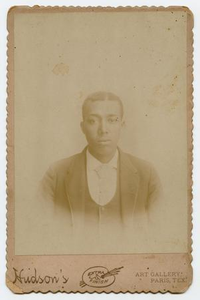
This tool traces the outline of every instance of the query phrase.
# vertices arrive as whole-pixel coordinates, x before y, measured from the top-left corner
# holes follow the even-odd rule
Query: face
[[[88,146],[91,153],[95,155],[109,155],[115,152],[120,135],[122,124],[121,108],[119,103],[116,101],[104,100],[106,101],[96,101],[92,102],[92,101],[88,103],[85,112],[84,119],[81,124],[82,130],[85,135],[88,142]]]

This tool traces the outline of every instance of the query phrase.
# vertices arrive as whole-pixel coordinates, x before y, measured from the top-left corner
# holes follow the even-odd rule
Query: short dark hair
[[[110,92],[102,91],[98,91],[100,92],[96,92],[89,95],[87,97],[84,101],[82,107],[82,114],[83,120],[85,114],[86,108],[89,102],[102,101],[117,101],[119,103],[121,111],[121,117],[123,117],[124,112],[123,105],[121,99],[115,94]]]

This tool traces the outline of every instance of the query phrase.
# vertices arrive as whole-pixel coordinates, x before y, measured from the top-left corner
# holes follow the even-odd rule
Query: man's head
[[[97,92],[88,96],[85,100],[82,107],[82,111],[83,121],[81,122],[81,126],[82,130],[85,135],[88,142],[89,151],[97,158],[103,162],[109,161],[115,153],[120,135],[121,128],[123,123],[123,106],[121,101],[119,97],[112,93],[108,92]]]

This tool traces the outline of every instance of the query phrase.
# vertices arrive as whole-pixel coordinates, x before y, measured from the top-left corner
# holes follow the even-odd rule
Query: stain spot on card
[[[179,103],[178,99],[174,99],[171,103],[171,110],[177,109],[175,108],[177,107]]]
[[[62,76],[66,75],[69,71],[69,66],[67,64],[61,63],[59,63],[55,65],[52,71],[55,75],[62,75]]]
[[[149,105],[154,108],[160,108],[165,110],[169,112],[171,112],[175,111],[178,106],[180,102],[178,98],[177,97],[177,93],[178,75],[176,75],[172,77],[172,78],[169,82],[169,83],[165,85],[161,84],[154,86],[154,88],[152,90],[152,96],[150,100],[149,98]]]

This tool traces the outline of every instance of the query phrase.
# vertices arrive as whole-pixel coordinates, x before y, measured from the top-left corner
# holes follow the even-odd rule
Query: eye
[[[109,117],[108,120],[109,123],[115,123],[119,121],[119,118],[117,117]]]
[[[91,125],[95,124],[95,120],[93,119],[88,119],[88,123]]]

